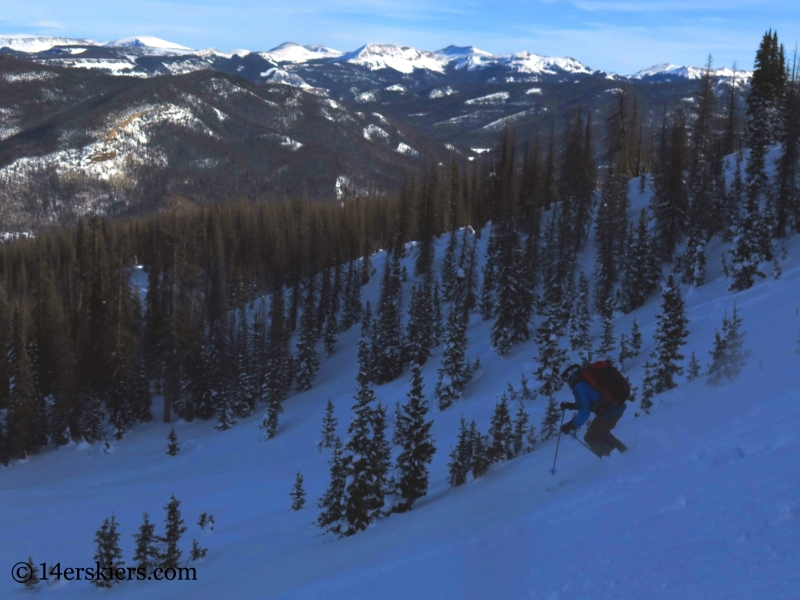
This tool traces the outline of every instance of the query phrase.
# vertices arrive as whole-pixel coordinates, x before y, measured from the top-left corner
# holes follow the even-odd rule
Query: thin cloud
[[[62,29],[64,28],[63,24],[53,21],[42,20],[44,21],[38,21],[32,24],[31,23],[31,27],[45,28],[56,29]]]

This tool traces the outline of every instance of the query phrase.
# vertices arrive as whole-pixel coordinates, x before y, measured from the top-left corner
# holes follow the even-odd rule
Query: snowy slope
[[[102,46],[117,47],[124,47],[148,49],[190,51],[191,49],[181,45],[152,36],[137,36],[108,41],[103,43]]]
[[[275,598],[292,599],[525,598],[615,600],[736,598],[749,599],[797,598],[800,543],[800,358],[797,353],[800,297],[800,237],[789,240],[781,280],[764,280],[745,292],[730,295],[718,260],[709,260],[708,283],[697,289],[683,289],[691,333],[685,355],[694,350],[704,364],[723,315],[737,301],[751,359],[736,383],[715,389],[698,380],[656,397],[651,416],[636,419],[631,405],[615,432],[631,449],[602,462],[570,438],[561,440],[556,476],[550,475],[556,440],[541,445],[535,452],[492,467],[484,477],[454,490],[446,486],[446,462],[462,414],[486,431],[496,398],[524,372],[531,377],[536,349],[529,341],[501,360],[489,345],[489,324],[474,316],[469,329],[469,358],[480,356],[483,368],[462,399],[445,412],[432,411],[438,453],[431,468],[431,490],[409,513],[393,516],[346,540],[324,537],[311,523],[319,513],[313,506],[328,484],[327,455],[315,449],[326,398],[334,402],[341,436],[345,434],[353,403],[357,326],[341,337],[336,355],[324,362],[313,389],[286,401],[278,437],[260,442],[259,414],[220,434],[207,422],[175,424],[182,450],[176,458],[164,456],[169,426],[157,421],[137,429],[105,453],[99,446],[75,445],[44,453],[0,471],[0,536],[15,543],[0,545],[0,564],[11,565],[28,557],[73,567],[93,565],[93,533],[112,511],[120,522],[125,560],[131,564],[134,533],[145,509],[161,529],[164,505],[174,491],[189,529],[184,550],[195,536],[210,552],[197,566],[198,582],[128,582],[103,595],[109,598]],[[616,334],[629,330],[636,316],[646,344],[629,371],[635,385],[641,380],[643,359],[650,352],[660,300],[654,297],[647,305],[616,320]],[[63,582],[44,591],[52,598],[82,598],[92,591],[85,582]],[[309,506],[291,513],[289,494],[297,470],[305,475]],[[407,376],[375,389],[387,407],[405,399]],[[423,369],[427,394],[431,395],[441,354],[440,346]],[[218,522],[214,535],[201,536],[195,523],[202,511],[212,512]],[[545,402],[541,398],[526,404],[534,424],[541,422]],[[16,587],[7,576],[0,581],[0,596],[13,597]],[[636,193],[636,181],[631,184],[634,217],[647,198]],[[364,299],[377,300],[378,275],[364,289]],[[592,270],[591,247],[581,258],[581,268]],[[385,255],[378,252],[373,261],[380,275]],[[719,257],[722,248],[714,245],[708,257]]]

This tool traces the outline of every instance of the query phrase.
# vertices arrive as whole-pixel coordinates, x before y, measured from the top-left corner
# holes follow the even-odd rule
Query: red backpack
[[[612,406],[617,406],[625,402],[630,397],[630,385],[626,378],[608,361],[598,361],[588,366],[583,370],[582,375],[585,381],[602,395],[608,402]]]

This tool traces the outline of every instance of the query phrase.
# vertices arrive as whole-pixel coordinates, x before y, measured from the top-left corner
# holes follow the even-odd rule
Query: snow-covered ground
[[[174,492],[189,529],[182,544],[186,556],[193,536],[210,552],[197,564],[196,582],[126,582],[103,594],[109,598],[179,598],[388,599],[430,598],[607,600],[740,598],[745,600],[800,598],[800,357],[797,353],[800,298],[800,238],[789,240],[781,280],[764,279],[748,291],[733,295],[720,272],[720,246],[709,250],[708,282],[698,289],[683,288],[691,332],[685,355],[694,350],[706,366],[716,327],[736,300],[742,319],[749,362],[736,382],[715,389],[699,379],[656,397],[651,416],[634,418],[638,406],[630,406],[615,432],[631,451],[602,461],[571,439],[561,439],[556,476],[550,474],[556,439],[540,445],[535,452],[492,467],[484,477],[452,490],[446,484],[447,460],[462,415],[486,432],[497,397],[524,372],[532,382],[534,342],[523,343],[501,360],[489,345],[489,325],[475,315],[470,325],[468,358],[481,357],[482,369],[461,400],[445,412],[432,411],[437,448],[429,493],[409,513],[395,515],[348,539],[324,537],[312,523],[318,514],[315,504],[328,483],[328,452],[318,453],[316,444],[327,398],[331,398],[344,437],[353,404],[358,326],[341,336],[336,355],[325,361],[312,390],[288,398],[277,438],[261,442],[260,413],[219,434],[210,422],[174,423],[182,450],[177,457],[165,456],[169,426],[156,419],[105,450],[99,445],[70,445],[0,469],[0,563],[6,574],[0,580],[0,596],[12,598],[24,593],[8,574],[12,565],[29,557],[67,567],[93,566],[94,534],[106,516],[117,515],[126,565],[132,565],[133,538],[145,510],[162,529],[163,507]],[[654,296],[647,305],[616,320],[616,333],[628,332],[636,316],[644,334],[644,349],[627,371],[639,385],[661,301]],[[40,591],[44,598],[81,598],[96,591],[86,582],[63,582]],[[405,398],[409,374],[375,391],[390,409]],[[291,512],[289,495],[297,470],[303,473],[309,502],[304,510]],[[440,346],[422,370],[430,399],[441,356]],[[378,274],[362,292],[375,304],[385,254],[373,257]],[[203,535],[195,524],[201,511],[215,515],[214,535]],[[540,423],[546,402],[540,398],[526,403],[533,423]],[[634,217],[646,198],[633,192]],[[594,266],[587,252],[582,269]],[[562,390],[559,400],[570,400],[569,391]]]

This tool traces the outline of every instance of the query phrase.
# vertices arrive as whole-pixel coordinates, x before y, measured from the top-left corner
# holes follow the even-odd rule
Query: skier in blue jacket
[[[616,406],[611,406],[605,398],[583,378],[582,369],[575,365],[562,374],[572,391],[575,399],[575,403],[565,402],[561,403],[562,410],[577,410],[576,415],[568,422],[563,424],[561,428],[562,433],[570,434],[585,424],[592,412],[596,415],[584,437],[585,442],[594,453],[601,457],[610,455],[612,449],[616,449],[622,453],[628,449],[611,433],[627,407],[624,402]]]

